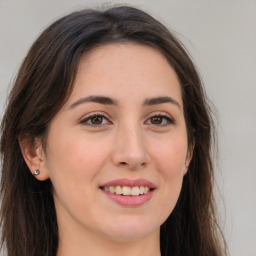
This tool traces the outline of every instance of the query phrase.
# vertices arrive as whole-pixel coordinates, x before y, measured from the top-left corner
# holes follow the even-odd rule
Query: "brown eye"
[[[174,120],[170,117],[165,115],[156,115],[151,117],[144,123],[151,125],[153,125],[157,127],[162,127],[167,126],[173,124],[174,124]]]
[[[99,114],[95,114],[90,116],[89,116],[82,120],[81,121],[80,123],[86,126],[96,127],[100,127],[104,125],[111,124],[111,122],[103,115]]]
[[[159,116],[160,117],[156,116],[151,118],[151,123],[155,125],[157,125],[162,124],[163,118]]]
[[[94,125],[98,125],[102,124],[103,120],[103,117],[101,116],[96,116],[92,118],[91,119],[91,123]]]

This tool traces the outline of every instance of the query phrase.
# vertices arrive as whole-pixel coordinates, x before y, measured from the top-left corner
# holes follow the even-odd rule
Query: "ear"
[[[194,143],[192,144],[188,147],[188,149],[185,161],[184,175],[186,175],[187,172],[189,168],[189,165],[193,156],[194,147]]]
[[[30,171],[34,176],[35,172],[39,170],[39,174],[35,176],[38,180],[43,181],[49,178],[49,175],[46,166],[46,160],[44,151],[42,145],[41,141],[37,138],[32,141],[28,135],[22,135],[18,137],[20,148],[24,159]]]

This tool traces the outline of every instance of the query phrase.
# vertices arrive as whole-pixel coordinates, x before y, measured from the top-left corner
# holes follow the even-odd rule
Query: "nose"
[[[132,170],[138,169],[142,168],[146,166],[149,160],[149,156],[147,152],[147,149],[144,136],[143,135],[139,128],[128,128],[126,129],[121,129],[117,132],[117,136],[115,137],[114,148],[112,157],[113,163],[117,166],[122,166]]]

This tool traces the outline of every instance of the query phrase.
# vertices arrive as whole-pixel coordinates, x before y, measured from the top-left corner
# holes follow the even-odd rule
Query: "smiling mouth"
[[[126,196],[138,196],[146,194],[150,191],[154,189],[147,186],[136,186],[132,187],[126,186],[103,186],[99,188],[103,190],[106,192],[113,194],[121,195]]]

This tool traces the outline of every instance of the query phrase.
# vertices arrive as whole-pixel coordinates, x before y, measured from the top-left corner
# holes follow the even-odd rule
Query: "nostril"
[[[139,168],[144,167],[146,166],[146,162],[141,162],[137,161],[139,162],[134,161],[128,162],[130,161],[125,162],[127,161],[121,161],[117,164],[121,167],[126,167],[131,169],[135,169]]]

